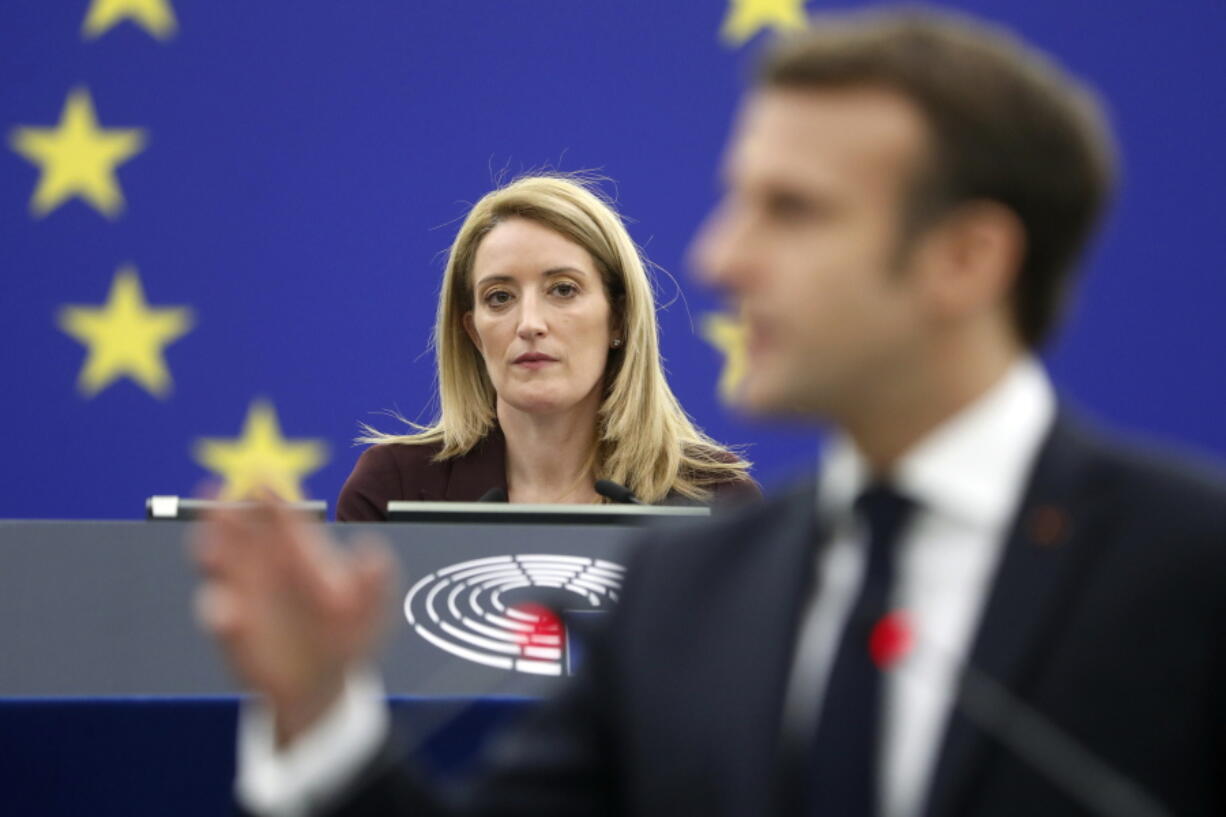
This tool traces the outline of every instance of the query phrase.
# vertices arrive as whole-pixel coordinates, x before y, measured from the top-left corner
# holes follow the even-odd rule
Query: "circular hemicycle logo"
[[[431,644],[465,660],[502,669],[540,675],[559,675],[575,663],[578,647],[569,636],[564,620],[575,614],[606,612],[617,600],[626,568],[611,561],[566,555],[526,554],[489,557],[462,562],[434,571],[415,583],[404,598],[404,614],[415,632]],[[558,612],[538,600],[542,592],[563,595],[566,609]]]

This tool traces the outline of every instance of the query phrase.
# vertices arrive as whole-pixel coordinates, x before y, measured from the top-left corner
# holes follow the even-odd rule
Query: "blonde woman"
[[[486,195],[470,210],[451,248],[444,275],[435,330],[440,412],[437,422],[402,436],[370,432],[362,441],[375,444],[363,453],[339,496],[337,518],[345,522],[385,519],[388,500],[474,501],[494,496],[512,502],[587,503],[603,501],[594,486],[601,479],[619,482],[647,503],[708,503],[761,496],[748,472],[749,463],[702,433],[687,417],[667,384],[660,362],[654,300],[644,261],[615,211],[582,178],[549,175],[524,177]]]

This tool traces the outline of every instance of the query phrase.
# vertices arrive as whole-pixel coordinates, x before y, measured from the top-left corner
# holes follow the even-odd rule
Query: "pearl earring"
[[[613,339],[611,344],[612,348],[620,348],[622,344],[622,339],[618,338]]]

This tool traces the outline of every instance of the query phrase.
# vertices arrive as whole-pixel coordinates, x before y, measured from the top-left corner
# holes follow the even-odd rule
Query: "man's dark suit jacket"
[[[457,813],[533,817],[615,815],[663,817],[757,817],[781,811],[775,806],[782,710],[802,607],[810,591],[817,538],[813,484],[699,532],[642,546],[615,619],[574,685],[500,747],[494,770],[455,813],[427,795],[388,748],[336,809],[347,817],[382,817]],[[1220,478],[1190,466],[1102,441],[1060,418],[1042,449],[974,643],[972,663],[1001,681],[1094,753],[1161,799],[1176,816],[1195,817],[1226,814],[1226,489]],[[1086,814],[1077,804],[955,714],[943,744],[925,814],[1048,817]]]
[[[341,491],[337,504],[337,521],[386,521],[388,500],[470,502],[477,501],[493,488],[506,489],[506,441],[501,431],[496,425],[487,436],[467,454],[440,462],[432,460],[441,447],[437,445],[388,444],[372,446],[363,452]],[[708,486],[713,493],[712,504],[731,505],[761,499],[761,491],[753,480],[746,477],[722,482]],[[663,504],[693,504],[687,498],[675,493],[665,498]]]

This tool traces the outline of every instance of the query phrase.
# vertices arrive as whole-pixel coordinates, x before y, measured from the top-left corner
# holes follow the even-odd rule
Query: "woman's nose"
[[[517,334],[521,339],[530,339],[542,336],[547,333],[547,326],[543,312],[543,305],[534,297],[525,297],[521,302]]]

